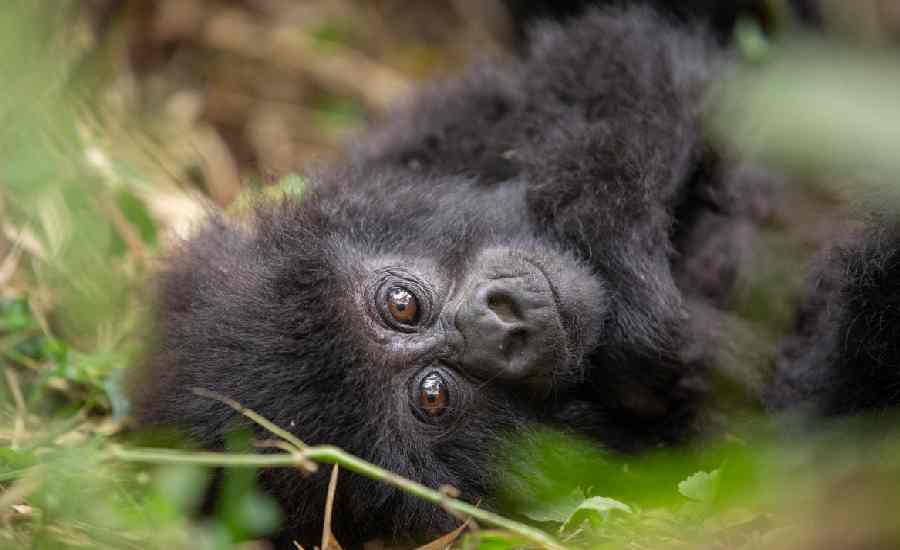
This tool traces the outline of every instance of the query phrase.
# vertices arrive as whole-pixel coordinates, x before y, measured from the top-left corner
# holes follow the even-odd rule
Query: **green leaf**
[[[306,180],[298,174],[292,173],[280,178],[276,185],[276,189],[288,195],[298,198],[302,195],[306,185]]]
[[[0,332],[14,332],[28,330],[37,326],[32,316],[27,300],[23,298],[6,301],[0,301]]]
[[[111,407],[113,419],[118,420],[123,419],[129,415],[131,411],[131,404],[127,394],[125,377],[126,369],[115,369],[111,373],[103,385],[105,391]]]
[[[332,135],[339,135],[346,130],[357,127],[364,121],[365,113],[361,106],[351,99],[337,96],[329,96],[322,99],[314,114],[314,120],[320,129]]]
[[[117,195],[116,200],[119,208],[127,221],[136,228],[143,242],[148,245],[152,246],[156,244],[157,240],[157,228],[155,223],[144,202],[127,188],[123,188]]]
[[[10,479],[15,479],[18,475],[36,464],[37,458],[34,454],[28,451],[16,450],[9,448],[0,448],[0,480],[7,481]]]
[[[690,476],[678,484],[678,490],[685,497],[695,501],[707,503],[712,501],[715,497],[718,491],[719,484],[720,470],[718,469],[711,472],[699,471]]]
[[[67,360],[55,365],[54,374],[71,382],[81,384],[105,391],[104,385],[108,375],[116,369],[122,367],[125,363],[124,358],[119,354],[112,352],[81,353],[72,351],[67,355]]]
[[[247,532],[255,536],[264,535],[274,532],[280,525],[281,519],[281,511],[274,499],[264,494],[257,492],[252,492],[242,497],[236,510],[237,515],[235,519],[239,521],[242,528]]]
[[[583,501],[565,522],[561,528],[561,532],[575,527],[581,524],[584,520],[588,520],[591,525],[595,527],[607,521],[612,513],[616,511],[623,512],[628,514],[633,513],[631,507],[617,500],[605,497],[592,497]]]
[[[564,495],[557,499],[542,502],[522,514],[530,519],[539,522],[549,522],[562,523],[566,522],[585,500],[585,495],[581,489],[577,489],[566,495]]]
[[[770,51],[770,46],[769,41],[765,33],[759,24],[753,20],[748,18],[741,18],[737,23],[734,33],[734,38],[738,49],[745,59],[751,62],[758,63],[764,62]]]
[[[279,525],[282,518],[280,508],[271,496],[261,493],[257,487],[257,476],[255,468],[231,469],[223,473],[222,490],[217,503],[216,519],[228,530],[232,541],[240,541],[257,536],[264,536],[273,532]],[[252,447],[252,433],[246,430],[238,430],[229,434],[226,443],[226,449],[233,452],[241,452]]]
[[[468,544],[471,539],[476,538],[478,545],[478,550],[507,550],[515,548],[523,548],[529,545],[519,537],[511,533],[505,531],[491,530],[484,530],[474,534],[467,535],[461,547],[464,548],[469,548]]]
[[[346,22],[336,21],[330,21],[320,26],[311,33],[311,37],[316,47],[323,53],[333,53],[338,47],[350,45],[352,36],[352,32],[349,26]]]
[[[165,497],[166,501],[171,504],[176,512],[180,514],[190,514],[197,510],[202,502],[211,478],[210,470],[202,467],[183,465],[159,467],[155,475],[154,486],[155,491]]]

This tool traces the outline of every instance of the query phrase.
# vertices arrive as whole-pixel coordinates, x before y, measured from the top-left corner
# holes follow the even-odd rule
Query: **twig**
[[[336,540],[331,529],[333,509],[339,471],[339,467],[336,463],[333,467],[328,487],[327,496],[325,506],[325,515],[322,535],[321,550],[341,550],[340,544]]]
[[[285,440],[301,451],[309,447],[306,444],[294,435],[273,423],[252,410],[245,407],[238,402],[215,392],[201,388],[192,388],[194,394],[219,401],[234,409],[275,435]]]
[[[113,455],[123,460],[162,463],[179,463],[202,464],[213,466],[254,467],[304,467],[309,460],[334,464],[371,479],[385,483],[433,504],[440,506],[454,514],[463,514],[465,518],[473,518],[486,524],[512,532],[529,541],[552,550],[565,550],[564,546],[542,531],[482,509],[447,495],[445,491],[435,490],[386,470],[333,446],[325,445],[311,447],[289,432],[236,401],[212,391],[194,387],[193,392],[197,395],[211,398],[226,404],[295,447],[297,451],[282,455],[240,455],[217,453],[194,453],[155,449],[136,449],[128,450],[118,447],[112,449]],[[216,458],[225,460],[216,464]]]
[[[254,447],[262,449],[271,448],[278,449],[290,453],[296,453],[297,449],[292,445],[284,441],[280,440],[263,440],[254,442]]]
[[[162,464],[187,464],[224,467],[297,467],[303,458],[321,463],[336,464],[345,469],[377,481],[382,482],[429,502],[471,517],[486,525],[506,530],[519,536],[523,539],[551,550],[565,550],[565,547],[544,532],[459,500],[450,498],[442,493],[383,469],[333,446],[324,445],[307,447],[299,457],[291,454],[233,454],[206,452],[192,452],[163,449],[109,447],[109,456],[123,461]]]
[[[155,448],[132,448],[126,449],[116,445],[108,447],[109,457],[129,462],[140,462],[158,464],[183,464],[218,467],[245,467],[249,468],[264,467],[294,467],[298,466],[300,459],[292,454],[257,454],[249,453],[245,454],[212,452],[189,452]],[[310,457],[307,452],[306,458]]]
[[[298,459],[298,468],[312,474],[317,471],[317,464],[303,457],[302,451],[309,447],[304,442],[292,434],[250,409],[245,407],[238,402],[215,392],[201,388],[193,388],[192,391],[197,395],[219,401],[234,409],[283,440],[279,445],[268,445],[282,449]]]
[[[472,520],[469,518],[451,532],[447,533],[432,541],[416,548],[416,550],[445,550],[451,546],[460,536],[465,529],[470,527]]]
[[[102,212],[107,216],[113,227],[128,249],[131,255],[141,264],[145,264],[147,260],[147,256],[143,242],[139,233],[129,222],[122,211],[110,196],[103,194],[100,198],[98,205]]]
[[[12,249],[0,263],[0,287],[4,286],[11,280],[17,269],[21,255],[21,249],[18,245],[14,245]]]

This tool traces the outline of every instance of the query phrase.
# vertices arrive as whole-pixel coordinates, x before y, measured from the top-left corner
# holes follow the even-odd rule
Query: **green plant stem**
[[[307,460],[338,465],[343,468],[375,480],[383,482],[424,500],[473,518],[483,524],[509,531],[528,541],[552,550],[566,550],[563,546],[544,532],[456,499],[383,469],[333,446],[307,446],[302,452],[287,454],[235,454],[179,451],[164,449],[110,447],[109,452],[113,458],[124,461],[160,464],[187,464],[224,467],[299,467]]]
[[[192,391],[196,395],[219,401],[227,405],[267,430],[300,450],[306,449],[308,447],[305,443],[288,431],[278,426],[274,423],[250,409],[245,407],[238,402],[215,392],[200,388],[193,388]]]

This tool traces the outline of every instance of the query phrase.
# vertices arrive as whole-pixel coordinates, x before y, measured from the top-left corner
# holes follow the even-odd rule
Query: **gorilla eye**
[[[442,376],[436,372],[432,372],[423,378],[419,385],[418,407],[426,415],[430,417],[437,417],[443,414],[447,409],[449,405],[449,391],[446,382]]]
[[[397,322],[404,325],[414,325],[418,320],[418,312],[419,308],[417,299],[410,291],[402,287],[392,287],[388,289],[386,294],[387,308],[392,318]]]

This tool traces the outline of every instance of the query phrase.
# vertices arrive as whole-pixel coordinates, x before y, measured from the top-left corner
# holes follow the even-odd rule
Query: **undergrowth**
[[[148,295],[146,280],[169,235],[204,209],[202,195],[172,175],[165,147],[166,126],[134,114],[109,77],[120,69],[111,47],[95,43],[74,2],[11,1],[0,16],[0,159],[0,482],[0,548],[250,548],[279,527],[280,513],[274,502],[255,487],[255,470],[261,467],[315,468],[317,463],[337,464],[342,471],[374,477],[444,507],[466,520],[465,533],[455,532],[435,543],[494,550],[533,546],[631,549],[680,548],[842,548],[850,545],[894,547],[900,543],[900,445],[882,429],[891,419],[866,419],[799,437],[789,435],[804,428],[749,420],[720,437],[689,449],[661,451],[638,457],[613,457],[583,442],[548,432],[511,442],[498,469],[510,484],[505,496],[507,518],[453,499],[453,490],[421,487],[330,447],[308,447],[248,411],[244,412],[271,430],[284,453],[224,455],[133,446],[122,376],[139,354]],[[896,174],[898,66],[842,51],[839,64],[826,54],[786,48],[780,62],[754,72],[724,95],[742,106],[713,116],[711,128],[756,154],[786,162],[804,173],[845,172],[865,163],[868,173]],[[213,466],[225,467],[221,497],[204,515],[197,514],[211,482]],[[265,193],[302,192],[303,179],[288,175]],[[890,178],[880,177],[876,187],[890,206],[897,195]],[[814,87],[815,106],[799,101],[795,82]],[[355,117],[353,107],[323,109],[322,119]],[[846,88],[840,84],[849,72],[871,85]],[[771,136],[757,130],[774,117],[780,121]],[[779,289],[762,289],[754,300],[762,302]],[[818,80],[801,78],[812,65]],[[757,56],[762,55],[758,40],[749,36]],[[782,117],[785,108],[804,117]],[[797,136],[819,136],[814,145]]]

